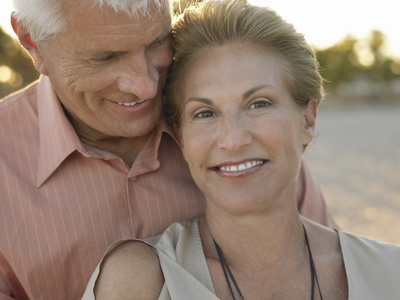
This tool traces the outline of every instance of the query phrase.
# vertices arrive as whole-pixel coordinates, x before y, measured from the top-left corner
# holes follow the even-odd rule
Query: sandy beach
[[[400,106],[365,106],[346,109],[340,108],[327,108],[322,105],[317,120],[316,134],[318,135],[305,153],[305,158],[323,191],[329,210],[340,227],[353,233],[392,243],[400,244]]]

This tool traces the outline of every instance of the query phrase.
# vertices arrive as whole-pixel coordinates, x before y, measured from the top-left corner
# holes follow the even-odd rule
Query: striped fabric
[[[119,239],[136,237],[142,238],[159,234],[172,222],[197,216],[204,211],[203,196],[192,181],[189,171],[171,132],[164,122],[160,123],[130,169],[121,159],[112,154],[85,146],[81,143],[64,113],[47,77],[43,76],[40,81],[27,89],[0,102],[0,300],[13,298],[24,299],[80,299],[92,272],[111,243]],[[303,185],[299,192],[302,213],[307,216],[309,210],[319,222],[330,223],[330,218],[326,213],[322,197],[307,169],[302,170]]]

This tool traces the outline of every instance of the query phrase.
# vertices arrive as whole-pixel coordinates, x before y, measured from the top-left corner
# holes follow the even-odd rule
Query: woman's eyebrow
[[[254,93],[262,89],[266,88],[270,88],[275,90],[276,92],[276,88],[270,85],[262,85],[260,86],[259,86],[252,88],[244,93],[243,93],[242,97],[244,101],[246,99]]]
[[[244,100],[250,96],[254,93],[262,89],[266,88],[270,88],[276,91],[276,88],[270,85],[262,85],[253,88],[243,93],[242,97],[243,99]],[[190,102],[200,102],[208,105],[212,105],[213,103],[213,101],[211,99],[199,97],[191,97],[185,101],[185,105],[186,104]]]
[[[196,97],[192,97],[188,99],[185,101],[185,105],[186,104],[190,102],[200,102],[208,105],[212,105],[213,103],[213,101],[207,98]]]

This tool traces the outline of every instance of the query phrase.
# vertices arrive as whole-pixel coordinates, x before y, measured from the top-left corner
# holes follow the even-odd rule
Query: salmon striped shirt
[[[0,102],[0,299],[80,299],[91,275],[109,245],[120,238],[143,238],[160,234],[172,222],[196,217],[204,212],[204,197],[191,178],[187,165],[172,132],[162,119],[131,167],[127,166],[122,159],[113,154],[86,146],[79,139],[64,112],[47,76],[42,76],[40,80],[21,92],[12,95]],[[298,190],[299,207],[302,214],[327,225],[333,224],[326,210],[322,195],[307,168],[303,167],[299,179],[301,183]]]

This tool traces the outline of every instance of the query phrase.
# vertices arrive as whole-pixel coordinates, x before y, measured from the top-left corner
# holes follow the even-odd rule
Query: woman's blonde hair
[[[164,105],[164,110],[167,121],[171,124],[180,126],[181,110],[180,90],[184,68],[188,61],[200,51],[206,47],[216,47],[234,43],[241,43],[258,47],[271,51],[281,57],[285,63],[285,79],[290,93],[296,103],[300,106],[307,105],[311,99],[320,102],[324,96],[323,85],[323,80],[318,71],[319,65],[316,59],[314,51],[306,41],[303,35],[297,32],[292,24],[285,21],[274,11],[269,8],[251,5],[245,0],[209,0],[187,10],[174,21],[172,33],[175,53],[169,76],[166,90],[167,96]]]

